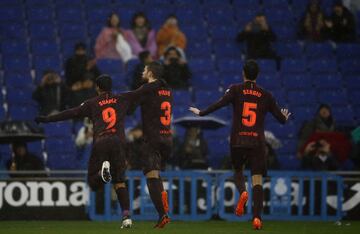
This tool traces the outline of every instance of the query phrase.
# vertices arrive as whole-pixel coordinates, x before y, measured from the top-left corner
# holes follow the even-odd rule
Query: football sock
[[[117,197],[120,204],[121,210],[122,210],[122,214],[123,216],[127,216],[130,215],[130,204],[129,195],[128,191],[126,187],[121,187],[116,190]]]
[[[246,190],[245,187],[245,178],[242,171],[240,172],[235,172],[234,175],[234,182],[240,194],[240,195]]]
[[[261,214],[263,207],[263,190],[262,185],[257,185],[253,186],[253,191],[252,189],[253,195],[252,193],[253,201],[253,218],[257,218],[261,219]]]
[[[92,190],[96,190],[102,186],[103,184],[103,182],[100,175],[100,172],[98,172],[94,174],[88,176],[88,181],[89,185]]]
[[[159,215],[159,217],[161,217],[166,214],[165,213],[162,201],[162,197],[161,192],[162,192],[161,187],[162,189],[162,183],[160,179],[158,178],[148,178],[147,180],[147,184],[151,199]]]

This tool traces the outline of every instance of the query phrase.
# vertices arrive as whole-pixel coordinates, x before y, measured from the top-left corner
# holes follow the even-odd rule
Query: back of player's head
[[[153,76],[154,79],[162,79],[163,73],[163,65],[158,62],[152,62],[147,65],[147,70],[151,72]]]
[[[112,89],[112,80],[110,76],[105,74],[103,75],[99,75],[101,76],[97,77],[95,82],[97,87],[102,91],[106,92],[110,92]]]
[[[259,71],[259,67],[256,61],[254,60],[247,60],[244,65],[243,67],[243,71],[246,79],[248,80],[255,81],[258,75]]]

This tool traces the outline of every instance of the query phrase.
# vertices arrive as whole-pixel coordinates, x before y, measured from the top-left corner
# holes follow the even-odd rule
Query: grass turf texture
[[[274,222],[268,221],[264,223],[264,229],[260,231],[252,230],[251,222],[235,222],[215,221],[193,222],[179,222],[175,221],[167,225],[165,229],[153,229],[154,222],[135,222],[132,229],[120,229],[120,222],[101,222],[79,221],[0,221],[0,233],[7,234],[13,234],[18,233],[25,234],[29,233],[38,234],[95,234],[104,233],[108,234],[117,233],[135,233],[148,234],[152,233],[193,234],[242,233],[287,234],[351,234],[359,233],[360,227],[360,222],[350,221],[344,221],[341,225],[337,225],[333,222]]]

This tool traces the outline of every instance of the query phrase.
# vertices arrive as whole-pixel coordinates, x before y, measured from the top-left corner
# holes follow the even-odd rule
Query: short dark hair
[[[163,73],[163,65],[158,62],[151,62],[151,63],[147,65],[147,67],[148,71],[152,72],[154,79],[162,79]]]
[[[74,47],[75,51],[81,49],[86,50],[86,44],[83,42],[80,42],[76,43]]]
[[[259,67],[256,61],[254,60],[247,60],[244,65],[243,68],[243,69],[246,79],[254,81],[257,77],[259,72]]]
[[[134,14],[131,21],[131,28],[135,28],[136,26],[136,19],[139,17],[141,17],[145,19],[145,27],[150,30],[151,29],[151,25],[145,13],[143,12],[138,12]]]
[[[110,76],[105,74],[103,75],[99,75],[101,76],[97,77],[95,83],[96,83],[96,87],[97,85],[101,91],[110,92],[112,89],[112,80]]]
[[[146,58],[150,55],[150,52],[146,50],[140,53],[139,54],[139,60],[143,63],[145,63]]]
[[[169,54],[171,51],[175,51],[179,58],[183,57],[182,56],[180,52],[176,47],[172,46],[168,48],[167,48],[164,54],[165,59]]]

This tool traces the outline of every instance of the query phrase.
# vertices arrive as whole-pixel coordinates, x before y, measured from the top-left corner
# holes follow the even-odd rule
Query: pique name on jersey
[[[243,92],[244,95],[251,95],[259,97],[263,96],[262,95],[262,93],[255,90],[249,89],[244,89]]]
[[[168,90],[159,90],[158,93],[159,96],[170,96],[171,94],[172,93]]]
[[[117,103],[117,99],[115,98],[110,98],[112,99],[107,99],[99,101],[99,105],[102,106],[110,104],[116,104]]]

